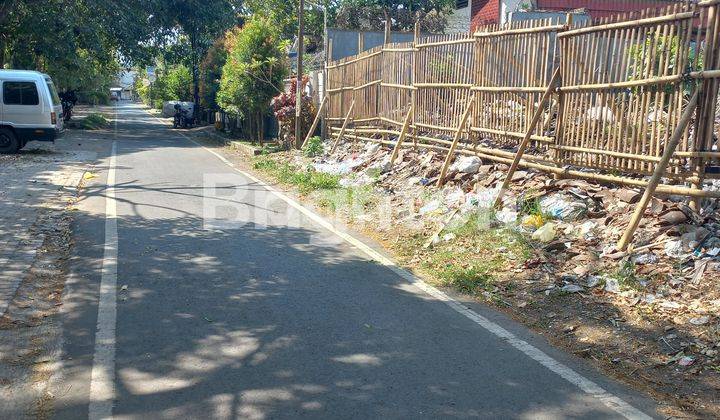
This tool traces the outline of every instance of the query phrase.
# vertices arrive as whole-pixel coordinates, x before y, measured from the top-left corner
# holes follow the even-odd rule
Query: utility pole
[[[297,55],[297,77],[296,104],[295,137],[295,146],[298,150],[302,147],[303,138],[301,130],[302,126],[301,121],[302,102],[303,90],[302,84],[304,39],[304,21],[303,17],[304,11],[304,0],[299,0],[298,5],[298,32]]]

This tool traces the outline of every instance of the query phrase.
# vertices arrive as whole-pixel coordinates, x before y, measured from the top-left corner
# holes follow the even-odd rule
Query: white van
[[[12,70],[0,70],[0,153],[15,153],[27,143],[32,140],[47,141],[53,141],[64,133],[61,102],[51,78],[47,75],[36,71]]]

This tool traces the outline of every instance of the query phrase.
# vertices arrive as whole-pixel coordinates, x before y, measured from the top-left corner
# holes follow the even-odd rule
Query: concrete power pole
[[[304,41],[304,21],[303,17],[304,11],[304,0],[299,0],[298,5],[298,33],[297,56],[297,76],[296,105],[295,136],[295,148],[300,149],[303,141],[301,120],[303,88],[302,85]]]

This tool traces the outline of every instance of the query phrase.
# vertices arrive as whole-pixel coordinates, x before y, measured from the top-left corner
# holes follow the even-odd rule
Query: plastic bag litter
[[[455,206],[463,204],[465,201],[465,193],[460,189],[453,189],[446,192],[444,199],[445,204],[451,207],[455,207]]]
[[[542,215],[528,215],[523,218],[521,223],[524,227],[528,227],[537,229],[543,226],[546,222]]]
[[[673,258],[679,258],[686,254],[683,249],[683,245],[682,240],[673,240],[665,243],[664,247],[664,251],[667,256]]]
[[[495,218],[500,222],[506,224],[512,224],[517,223],[518,216],[519,216],[518,212],[509,208],[504,208],[495,214]]]
[[[659,260],[658,256],[653,253],[645,253],[633,257],[632,260],[635,264],[644,265],[657,263]]]
[[[576,293],[584,291],[584,289],[582,286],[575,284],[567,284],[561,288],[561,291],[567,293]]]
[[[468,207],[472,206],[480,208],[491,208],[493,205],[498,195],[498,189],[482,189],[475,193],[472,192],[465,195],[465,205]]]
[[[532,239],[547,243],[555,239],[557,234],[556,228],[556,224],[552,223],[547,223],[535,231],[532,235]]]
[[[540,199],[540,206],[543,212],[550,214],[553,217],[561,220],[568,221],[576,220],[586,213],[588,209],[587,205],[583,202],[573,200],[566,196],[561,194],[555,194],[553,195],[544,197]]]
[[[441,204],[440,200],[434,200],[427,203],[419,209],[419,214],[424,215],[430,213],[435,212],[439,210],[441,206]]]
[[[336,175],[344,175],[349,173],[356,167],[361,165],[365,163],[365,159],[355,157],[342,162],[314,163],[313,166],[316,171]]]
[[[478,157],[474,156],[461,156],[456,160],[450,168],[451,171],[457,171],[463,173],[477,173],[482,163],[482,162]]]
[[[358,187],[368,185],[374,183],[374,180],[370,177],[363,173],[357,176],[352,175],[342,178],[339,182],[339,184],[344,187]]]

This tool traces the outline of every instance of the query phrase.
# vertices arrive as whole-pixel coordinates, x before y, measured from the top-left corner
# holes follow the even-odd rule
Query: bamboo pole
[[[665,15],[657,17],[644,18],[635,20],[600,25],[590,26],[572,30],[558,34],[558,37],[562,38],[564,37],[616,29],[620,29],[628,27],[634,27],[647,26],[669,22],[674,22],[680,20],[697,18],[697,13],[693,12],[684,12],[675,14]]]
[[[469,99],[468,104],[462,116],[458,126],[456,130],[454,138],[447,155],[440,174],[438,181],[438,186],[442,186],[450,163],[451,162],[456,148],[462,133],[464,127],[467,121],[474,104],[474,93]]]
[[[305,147],[305,146],[311,137],[317,126],[321,118],[322,112],[328,101],[327,94],[323,99],[314,119],[309,131],[305,138],[301,147]]]
[[[393,165],[396,159],[403,141],[406,136],[408,130],[410,125],[411,120],[414,110],[412,106],[411,106],[405,118],[401,131],[394,148],[392,153],[391,158],[390,164]]]
[[[543,95],[539,104],[528,127],[527,126],[525,136],[521,142],[518,149],[495,202],[495,207],[501,205],[504,192],[508,187],[513,175],[516,170],[528,144],[535,128],[542,116],[545,106],[554,90],[560,76],[560,68],[558,67],[554,72],[547,88]]]
[[[649,203],[659,184],[669,161],[673,154],[692,116],[698,101],[698,89],[696,87],[692,96],[668,144],[666,144],[661,160],[655,167],[653,174],[643,195],[636,207],[631,219],[630,223],[617,245],[618,250],[625,251],[630,243],[644,213],[646,208]]]
[[[558,24],[560,25],[554,25],[534,27],[515,29],[510,29],[499,31],[477,32],[472,36],[477,37],[475,38],[492,37],[510,35],[533,34],[545,32],[551,32],[560,31],[566,28],[566,25]]]
[[[343,123],[341,130],[332,148],[330,153],[332,154],[336,149],[341,139],[342,138],[347,127],[347,125],[350,119],[355,105],[355,101],[353,100],[348,111]]]

